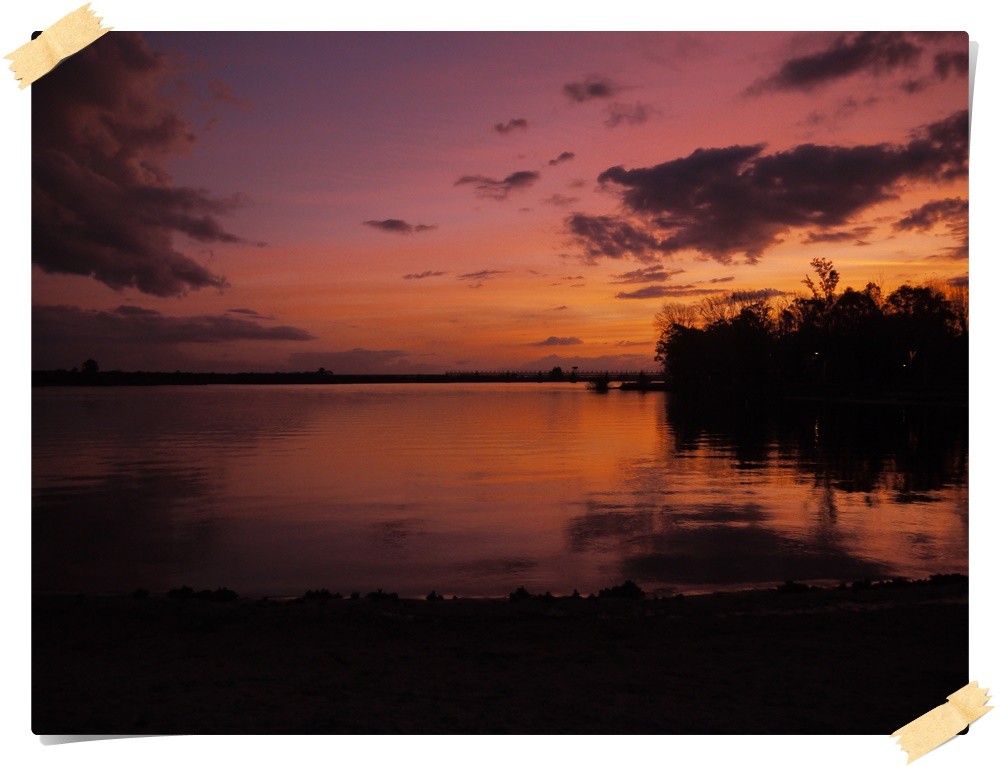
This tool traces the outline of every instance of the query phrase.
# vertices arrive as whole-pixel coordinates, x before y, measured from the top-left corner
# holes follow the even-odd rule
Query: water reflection
[[[503,596],[523,584],[534,592],[587,593],[631,577],[651,592],[770,584],[788,579],[837,581],[890,575],[919,576],[967,569],[967,427],[964,409],[845,406],[803,402],[764,406],[683,401],[660,395],[616,392],[600,397],[570,384],[456,385],[235,387],[35,391],[33,415],[33,555],[35,589],[111,590],[230,587],[249,595],[295,595],[320,586],[340,592],[385,590],[416,597],[428,592]]]
[[[672,396],[665,401],[662,461],[641,461],[630,469],[630,495],[603,495],[585,501],[586,511],[567,523],[568,548],[581,554],[598,553],[617,560],[617,573],[665,591],[798,580],[832,582],[892,576],[924,576],[940,571],[965,571],[967,535],[967,410],[956,407],[849,404],[824,402],[718,402]]]
[[[415,519],[404,518],[379,522],[372,525],[373,532],[380,540],[383,546],[393,550],[397,554],[405,553],[412,539],[416,535],[426,534],[425,523],[423,519]]]
[[[621,573],[625,577],[646,583],[707,587],[793,580],[850,580],[888,575],[888,568],[844,550],[833,536],[815,535],[805,539],[795,539],[769,529],[765,523],[771,518],[758,503],[715,503],[686,507],[665,506],[657,510],[625,511],[594,511],[572,520],[568,528],[571,548],[577,551],[612,550],[621,558]]]
[[[623,574],[638,581],[669,584],[722,586],[735,584],[778,583],[788,580],[805,581],[851,581],[868,577],[885,577],[891,572],[885,565],[854,556],[829,541],[812,540],[806,545],[759,526],[706,525],[671,530],[669,534],[647,541],[646,552],[627,552],[623,560]]]
[[[33,494],[32,525],[32,563],[34,588],[41,590],[63,590],[75,587],[103,591],[119,591],[127,584],[143,583],[158,589],[170,586],[169,572],[188,563],[211,556],[218,536],[212,498],[216,488],[208,471],[188,466],[158,464],[148,460],[114,460],[104,465],[102,474],[77,476],[37,486]]]
[[[898,502],[934,500],[928,492],[964,483],[967,475],[968,432],[968,412],[966,407],[809,401],[749,402],[716,401],[671,395],[664,412],[677,451],[696,450],[707,444],[730,453],[740,468],[752,469],[769,463],[774,453],[793,461],[802,472],[814,474],[817,486],[830,486],[840,491],[869,493],[882,488],[893,488]]]

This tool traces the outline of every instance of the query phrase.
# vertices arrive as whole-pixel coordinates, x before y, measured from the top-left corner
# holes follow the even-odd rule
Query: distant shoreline
[[[548,371],[506,371],[393,374],[337,374],[326,372],[254,372],[232,373],[116,371],[89,373],[74,371],[32,371],[32,386],[140,386],[238,384],[261,385],[314,384],[441,383],[515,382],[534,383],[584,383],[605,380],[620,382],[640,380],[663,385],[651,371],[582,371],[558,374]]]
[[[661,373],[649,371],[577,371],[560,375],[552,372],[498,371],[397,374],[337,374],[326,372],[255,372],[233,373],[114,371],[90,373],[75,371],[32,371],[32,388],[61,387],[147,387],[170,386],[247,385],[277,386],[286,385],[373,385],[479,383],[511,383],[515,384],[548,383],[578,384],[602,393],[610,390],[675,393],[689,402],[709,401],[717,405],[721,397],[729,406],[746,401],[777,400],[789,402],[820,402],[867,405],[905,405],[918,404],[968,406],[968,388],[945,388],[881,389],[864,386],[851,387],[811,386],[770,391],[729,389],[725,387],[675,391],[665,383]]]

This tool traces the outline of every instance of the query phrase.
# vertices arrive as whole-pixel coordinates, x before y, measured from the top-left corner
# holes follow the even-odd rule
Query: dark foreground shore
[[[952,577],[903,586],[840,590],[764,591],[658,600],[570,599],[507,601],[332,600],[300,603],[239,600],[223,603],[191,599],[64,596],[36,596],[33,604],[32,727],[35,734],[298,733],[662,733],[854,733],[887,734],[939,704],[968,681],[968,587],[965,578]]]

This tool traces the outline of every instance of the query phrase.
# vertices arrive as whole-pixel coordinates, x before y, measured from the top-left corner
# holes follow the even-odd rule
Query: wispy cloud
[[[815,53],[786,60],[773,74],[756,82],[746,90],[748,95],[756,95],[770,91],[808,91],[863,71],[875,73],[889,72],[901,68],[915,66],[923,50],[902,32],[863,32],[838,36],[829,47]]]
[[[968,200],[960,198],[947,198],[928,202],[916,209],[909,211],[906,216],[894,223],[893,228],[897,231],[928,231],[938,224],[943,224],[951,236],[957,240],[958,244],[939,253],[939,257],[958,260],[969,257],[969,231]]]
[[[479,271],[462,274],[455,277],[459,280],[470,280],[479,281],[492,278],[498,275],[508,273],[504,270],[481,270]]]
[[[542,200],[544,203],[559,207],[565,207],[573,204],[579,201],[579,197],[573,197],[567,196],[557,193],[556,193]]]
[[[847,230],[809,231],[801,241],[805,244],[830,243],[838,243],[857,242],[861,241],[875,230],[875,226],[858,226]]]
[[[447,272],[439,271],[432,271],[428,270],[423,272],[406,274],[401,278],[408,280],[419,280],[429,278],[444,276]]]
[[[826,111],[815,110],[809,113],[804,120],[799,123],[810,127],[829,126],[849,119],[856,118],[856,114],[860,111],[874,106],[879,103],[880,97],[871,96],[860,101],[852,96],[850,96],[842,100],[831,109]]]
[[[672,286],[652,285],[632,291],[624,291],[616,293],[615,297],[619,299],[654,299],[674,297],[692,297],[718,294],[721,290],[700,288],[693,284]]]
[[[666,270],[663,265],[657,264],[650,266],[614,275],[612,283],[623,284],[632,284],[658,282],[665,281],[680,273],[684,273],[684,269],[678,269]]]
[[[895,230],[917,230],[926,231],[939,222],[944,222],[950,226],[955,225],[967,226],[969,204],[967,199],[957,198],[948,198],[928,202],[916,209],[909,211],[907,215],[894,224]]]
[[[608,106],[605,110],[606,118],[604,124],[611,129],[624,124],[633,125],[642,125],[660,112],[651,105],[640,102],[630,104],[617,102]]]
[[[500,180],[480,175],[463,176],[455,182],[454,186],[465,185],[472,185],[478,196],[499,200],[505,200],[511,191],[524,189],[532,185],[539,180],[540,174],[535,171],[517,171]]]
[[[238,107],[248,111],[252,109],[252,103],[237,96],[231,86],[224,82],[217,80],[212,80],[208,86],[211,97],[214,101]]]
[[[659,239],[645,227],[618,216],[607,215],[597,216],[580,213],[575,213],[565,219],[565,225],[575,242],[582,247],[584,260],[594,264],[601,258],[620,259],[630,257],[642,261],[651,261],[656,259],[662,250]]]
[[[809,91],[855,75],[886,75],[901,71],[911,71],[917,73],[899,83],[900,89],[909,94],[917,93],[927,88],[935,77],[939,81],[953,76],[964,77],[969,72],[968,39],[966,33],[938,32],[905,33],[901,32],[862,32],[838,35],[826,48],[814,53],[789,59],[782,63],[774,73],[753,83],[744,93],[753,96],[775,91]],[[927,49],[937,49],[931,58],[931,69],[921,68]]]
[[[619,92],[622,88],[606,78],[595,75],[589,75],[584,80],[567,83],[563,86],[563,94],[576,104],[596,99],[604,99],[612,97]]]
[[[577,337],[562,337],[550,336],[544,340],[530,344],[528,345],[537,346],[565,346],[578,345],[583,343],[583,340]]]
[[[724,289],[699,287],[706,282],[697,282],[688,284],[668,286],[660,285],[653,285],[633,291],[616,293],[615,297],[621,299],[642,299],[692,297],[698,297],[723,293]],[[786,295],[784,291],[771,288],[764,289],[739,291],[728,293],[733,301],[755,301]]]
[[[528,121],[523,118],[513,118],[504,123],[496,123],[493,128],[499,133],[503,135],[507,134],[515,130],[526,130],[528,127]]]
[[[787,292],[773,288],[764,288],[755,290],[740,290],[730,293],[730,300],[737,303],[741,302],[765,300],[786,295]]]
[[[934,58],[934,72],[939,78],[943,80],[953,75],[960,76],[968,75],[969,65],[969,54],[967,49],[959,51],[945,51],[937,53]]]
[[[554,166],[568,162],[575,158],[575,153],[568,151],[564,151],[555,158],[548,160],[548,166]]]
[[[272,320],[276,317],[261,314],[254,310],[247,308],[231,308],[226,310],[227,313],[239,314],[254,318],[255,319]]]
[[[417,224],[412,224],[400,219],[384,219],[382,220],[365,220],[363,224],[376,229],[387,233],[404,234],[420,233],[430,231],[437,229],[437,225]]]

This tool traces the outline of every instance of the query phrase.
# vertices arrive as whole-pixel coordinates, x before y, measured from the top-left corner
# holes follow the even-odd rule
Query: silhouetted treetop
[[[837,294],[840,277],[830,260],[818,258],[811,262],[816,279],[805,277],[812,296],[776,302],[769,294],[738,291],[726,297],[712,296],[691,307],[665,306],[654,319],[659,333],[655,359],[663,364],[666,380],[675,388],[725,389],[764,393],[827,387],[870,389],[967,388],[968,349],[967,298],[960,286],[949,285],[949,296],[936,287],[903,285],[883,299],[881,286],[869,281],[862,291],[849,287]]]
[[[817,278],[816,282],[807,274],[802,283],[810,288],[814,299],[823,301],[828,305],[832,304],[840,277],[839,273],[833,268],[833,264],[828,258],[815,258],[810,263]]]

